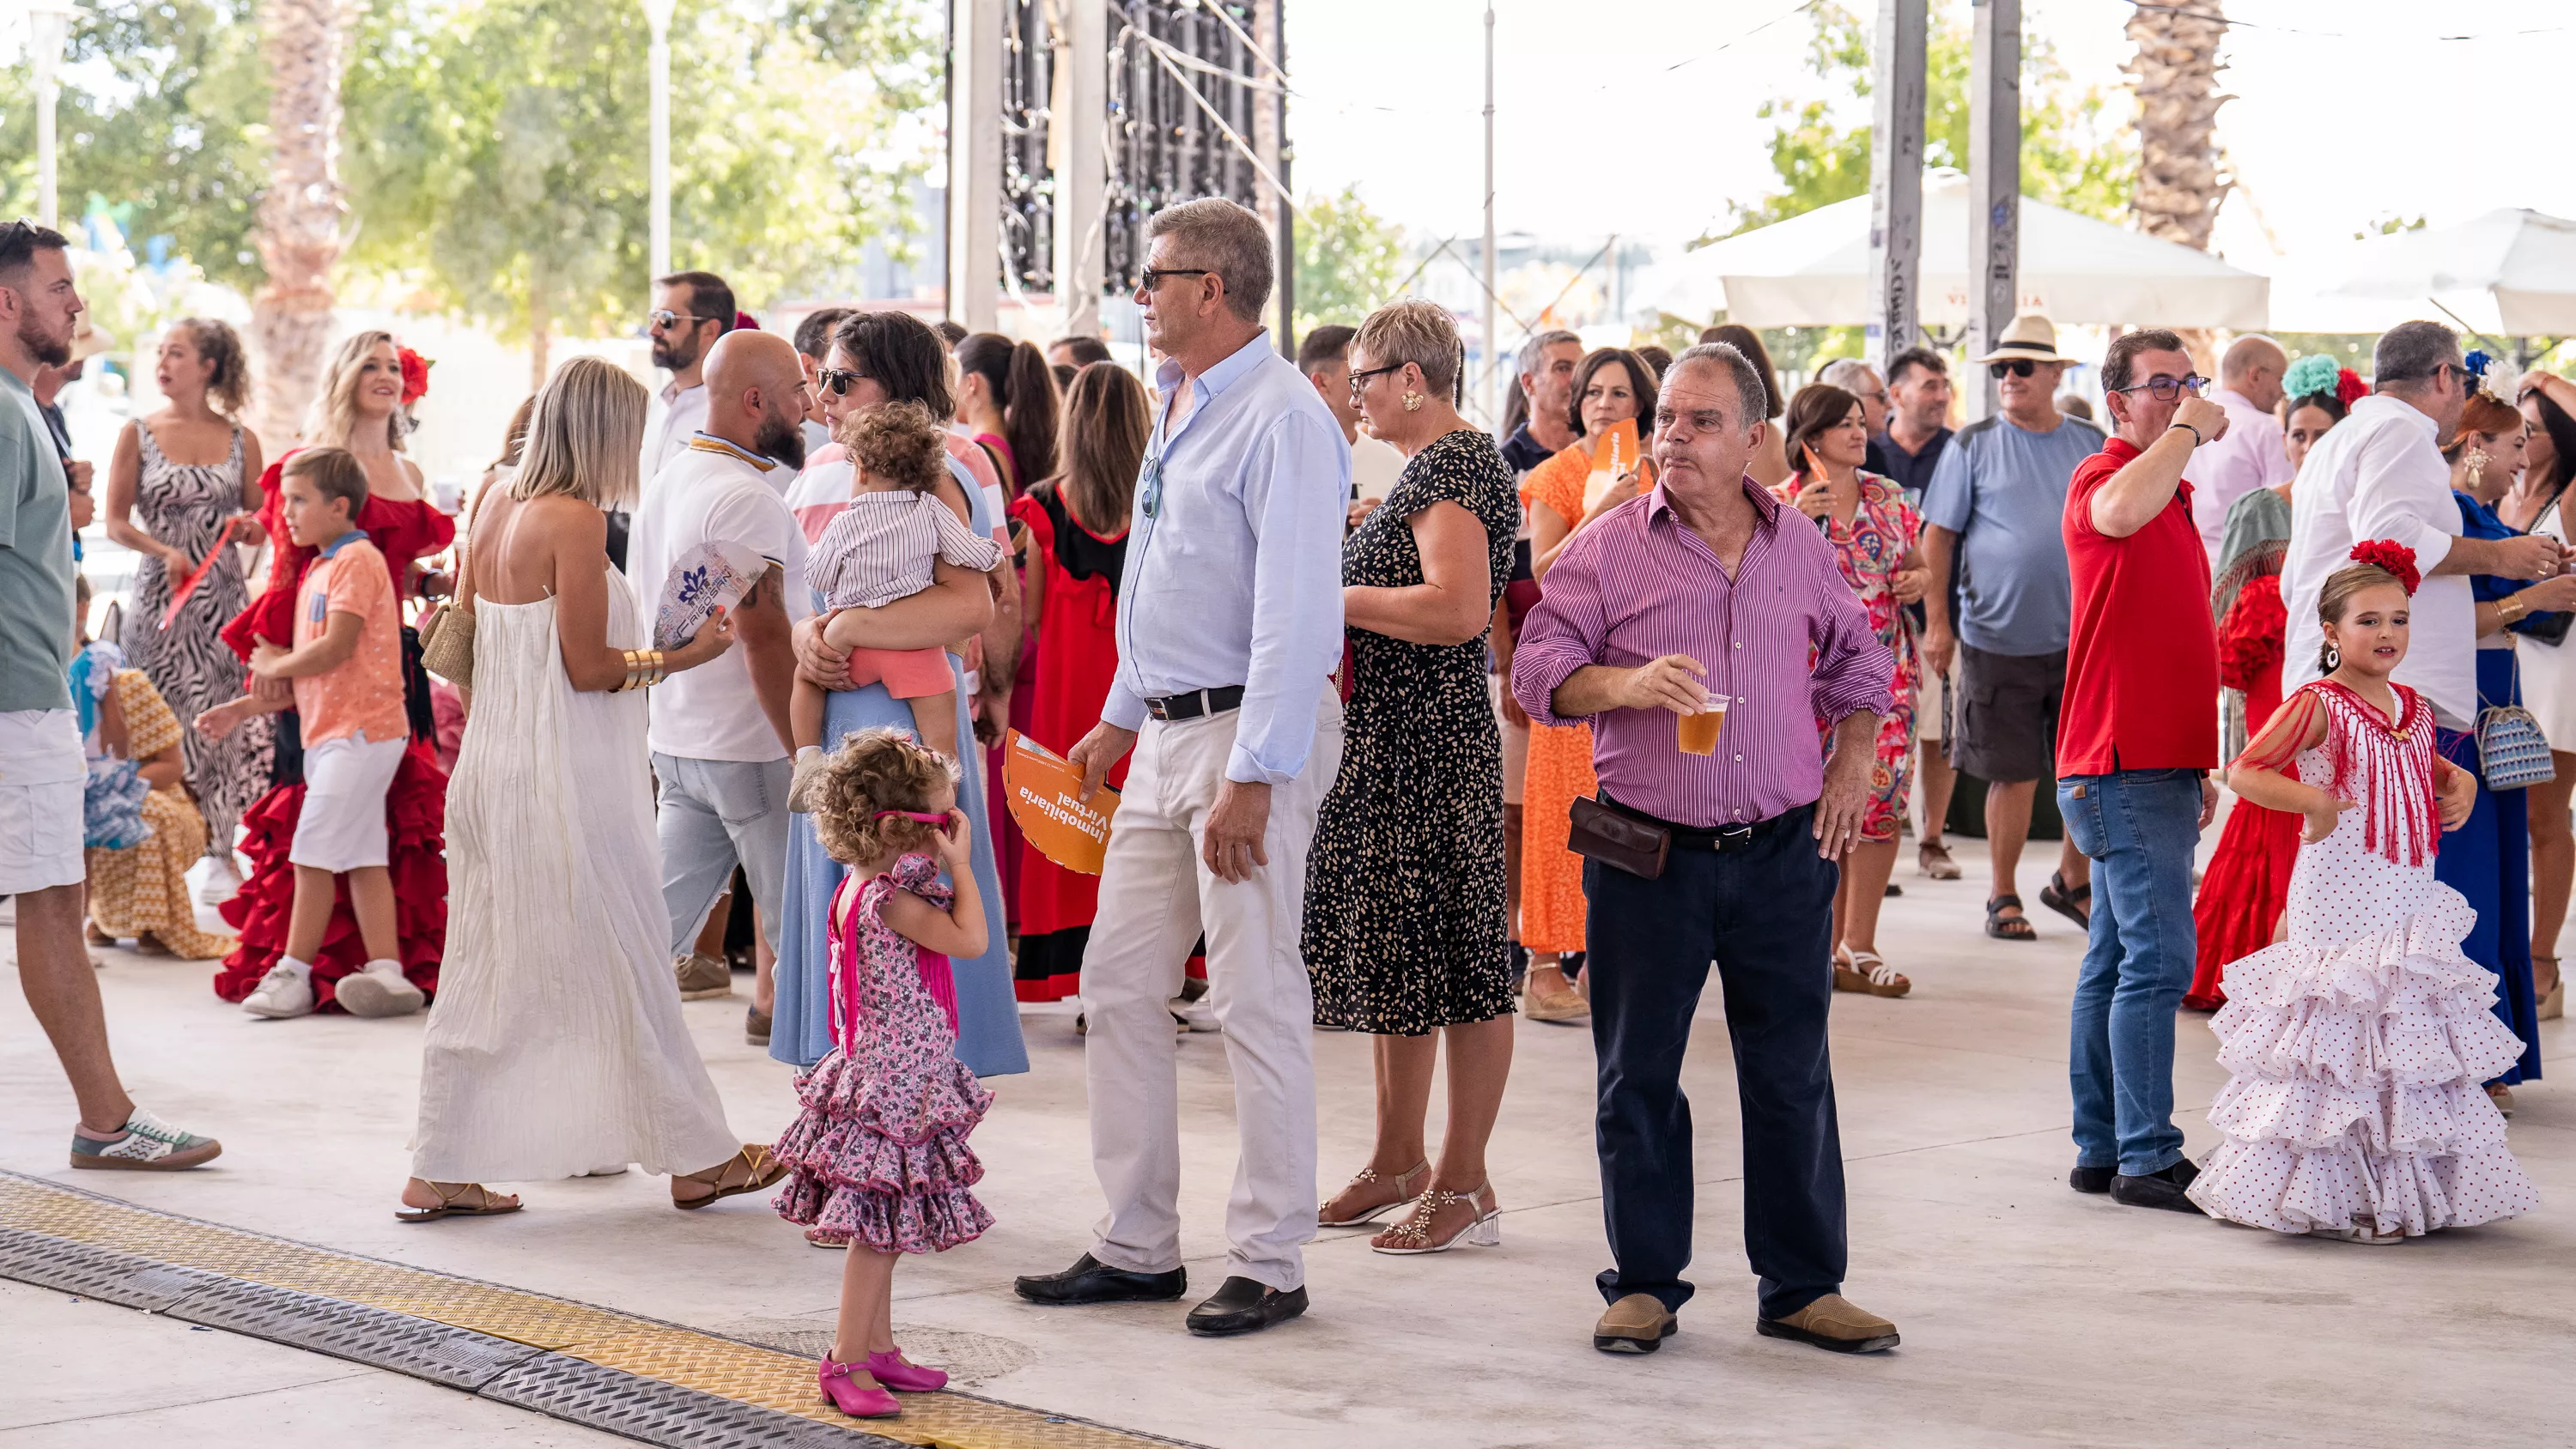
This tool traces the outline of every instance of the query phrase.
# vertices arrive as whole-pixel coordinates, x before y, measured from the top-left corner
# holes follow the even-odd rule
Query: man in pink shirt
[[[1534,721],[1593,724],[1601,807],[1617,817],[1611,828],[1662,835],[1668,846],[1646,875],[1585,850],[1591,1019],[1598,1062],[1597,1138],[1613,1267],[1597,1279],[1609,1307],[1593,1331],[1596,1349],[1640,1353],[1657,1349],[1687,1299],[1694,1196],[1688,1107],[1678,1076],[1712,958],[1724,989],[1742,1107],[1746,1252],[1760,1280],[1758,1332],[1845,1353],[1895,1347],[1895,1325],[1840,1297],[1847,1256],[1843,1174],[1826,1038],[1832,905],[1842,856],[1855,841],[1880,718],[1890,710],[1894,666],[1820,532],[1744,474],[1763,426],[1764,380],[1739,350],[1703,343],[1678,357],[1664,379],[1655,414],[1658,485],[1579,532],[1554,564],[1515,653],[1512,693]],[[1678,732],[1688,718],[1723,710],[1711,752],[1684,753]],[[1833,729],[1830,759],[1819,745],[1819,719]]]
[[[2219,388],[2213,398],[2226,413],[2224,436],[2214,438],[2194,456],[2193,470],[2199,477],[2191,508],[2193,521],[2215,568],[2229,509],[2237,499],[2259,488],[2280,486],[2295,475],[2284,446],[2284,429],[2274,411],[2282,399],[2287,356],[2274,340],[2256,333],[2235,339],[2221,360]]]

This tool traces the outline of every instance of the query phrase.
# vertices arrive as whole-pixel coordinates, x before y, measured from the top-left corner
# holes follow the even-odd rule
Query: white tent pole
[[[1967,356],[1974,359],[1990,350],[2017,311],[2021,130],[2018,88],[2021,53],[2021,0],[1974,0],[1970,101],[1970,164],[1968,260],[1971,271]],[[1979,368],[1965,395],[1969,420],[1983,419],[1995,410],[1997,382]]]
[[[1873,130],[1868,281],[1871,297],[1867,350],[1884,374],[1889,358],[1915,344],[1919,301],[1924,137],[1928,27],[1927,0],[1880,0],[1873,47]]]

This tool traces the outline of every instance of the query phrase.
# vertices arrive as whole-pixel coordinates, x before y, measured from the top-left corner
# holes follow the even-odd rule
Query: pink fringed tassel
[[[959,1018],[954,986],[952,961],[949,956],[915,945],[920,978],[927,993],[942,1009],[953,1038],[959,1030]]]

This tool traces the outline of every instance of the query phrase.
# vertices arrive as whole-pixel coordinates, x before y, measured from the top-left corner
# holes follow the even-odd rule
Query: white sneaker
[[[271,1018],[293,1018],[313,1013],[315,1006],[315,997],[307,974],[281,962],[265,975],[258,986],[242,1003],[243,1009],[250,1014]]]
[[[344,1010],[355,1016],[373,1018],[405,1015],[418,1011],[426,1001],[423,992],[406,980],[399,962],[381,958],[368,962],[361,970],[340,979],[335,988],[335,998]]]
[[[229,855],[211,857],[198,898],[201,903],[208,906],[219,906],[233,898],[244,883],[233,860]]]

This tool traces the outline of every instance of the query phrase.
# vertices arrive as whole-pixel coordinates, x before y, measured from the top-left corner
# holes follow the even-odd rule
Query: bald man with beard
[[[628,573],[641,609],[652,619],[674,570],[704,564],[712,551],[761,562],[761,573],[731,612],[739,648],[657,685],[651,695],[649,738],[659,795],[657,823],[675,966],[684,1000],[730,995],[732,974],[723,959],[697,955],[690,947],[738,863],[749,881],[763,943],[775,955],[788,841],[787,800],[792,742],[788,711],[793,672],[792,625],[812,611],[805,575],[807,544],[779,490],[802,467],[807,390],[798,356],[786,338],[745,329],[727,333],[709,349],[706,366],[707,421],[648,483],[634,520]],[[756,986],[753,1016],[768,1015]]]
[[[2266,336],[2251,334],[2236,339],[2222,356],[2220,387],[2213,396],[2228,416],[2225,436],[2214,439],[2194,457],[2193,467],[2198,483],[2192,506],[2194,522],[2215,569],[2228,511],[2235,501],[2258,488],[2278,487],[2295,476],[2286,454],[2283,423],[2275,413],[2284,396],[2283,379],[2288,360],[2282,347]]]

